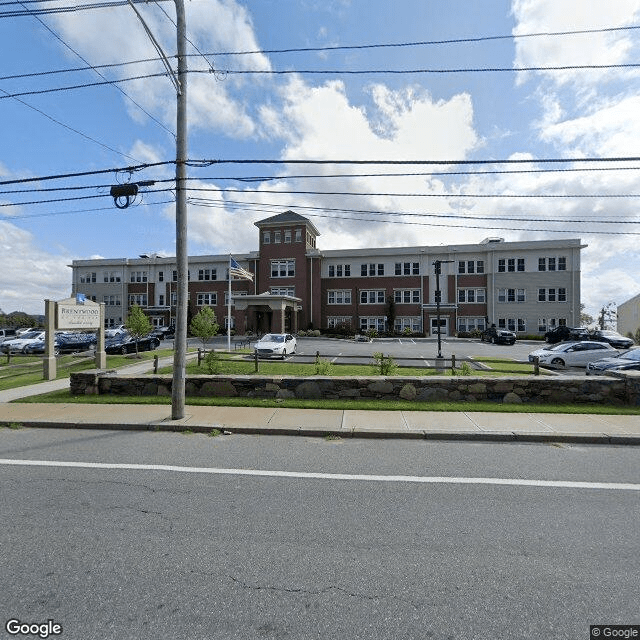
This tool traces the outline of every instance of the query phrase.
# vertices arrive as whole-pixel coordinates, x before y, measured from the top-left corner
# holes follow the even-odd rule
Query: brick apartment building
[[[345,250],[321,250],[315,244],[320,233],[312,222],[291,210],[255,223],[259,231],[258,251],[232,255],[241,267],[254,274],[254,280],[231,279],[232,323],[238,333],[330,328],[347,325],[355,331],[378,330],[432,334],[437,329],[436,294],[439,279],[441,325],[446,336],[495,324],[524,334],[538,334],[560,324],[578,326],[580,319],[580,250],[585,247],[579,239],[507,242],[499,238],[488,238],[477,244],[372,248]],[[175,317],[177,271],[175,258],[153,254],[129,258],[72,261],[73,294],[81,292],[94,301],[105,303],[106,326],[122,325],[132,304],[141,306],[156,326],[170,325]],[[226,328],[229,268],[229,255],[189,256],[189,316],[204,306],[212,306],[220,324]],[[436,279],[434,263],[441,260],[441,275]]]

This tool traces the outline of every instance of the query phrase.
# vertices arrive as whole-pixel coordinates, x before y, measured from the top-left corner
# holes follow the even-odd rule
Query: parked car
[[[598,330],[590,334],[590,339],[601,342],[605,342],[619,349],[628,349],[634,345],[634,341],[633,340],[622,335],[615,331],[609,330]]]
[[[289,354],[295,353],[296,349],[296,339],[292,334],[265,334],[254,346],[254,350],[258,357],[265,357],[280,356],[283,360]]]
[[[23,353],[32,355],[43,354],[45,353],[45,341],[44,336],[42,339],[28,344],[23,348]],[[60,355],[60,351],[59,344],[57,338],[54,342],[54,356]]]
[[[546,332],[544,336],[546,342],[553,344],[564,341],[577,341],[589,339],[589,331],[585,328],[573,328],[565,325],[560,325]]]
[[[97,341],[97,337],[95,333],[85,333],[75,332],[73,333],[63,333],[57,336],[56,341],[59,346],[60,352],[65,352],[69,353],[73,352],[84,351],[95,347]]]
[[[172,325],[167,327],[163,326],[154,328],[150,335],[153,335],[161,340],[170,339],[175,336],[175,327],[176,326]]]
[[[136,340],[132,335],[127,332],[123,332],[115,337],[105,341],[105,352],[108,354],[121,354],[132,353],[138,351],[156,350],[161,342],[157,337],[150,335],[140,338]]]
[[[482,342],[486,341],[495,344],[502,344],[511,345],[515,344],[516,338],[515,332],[493,326],[485,330],[481,335],[481,340]]]
[[[105,339],[110,339],[122,334],[126,331],[123,327],[122,324],[121,326],[117,328],[113,328],[105,329]]]
[[[617,350],[610,345],[606,343],[588,340],[586,341],[570,342],[562,343],[549,347],[536,350],[529,354],[529,361],[533,362],[536,355],[539,359],[539,364],[544,365],[552,365],[556,367],[574,366],[579,367],[586,367],[588,363],[617,354]]]
[[[609,357],[596,361],[588,363],[586,370],[586,375],[605,375],[613,371],[640,370],[640,348],[636,348],[620,353],[616,356]]]
[[[10,328],[4,328],[0,330],[0,343],[1,343],[7,340],[14,339],[17,337],[16,333],[16,329]]]
[[[40,330],[35,330],[24,333],[18,338],[7,340],[0,345],[0,350],[5,353],[12,352],[22,352],[27,345],[33,342],[37,342],[40,340],[44,340],[45,332]]]

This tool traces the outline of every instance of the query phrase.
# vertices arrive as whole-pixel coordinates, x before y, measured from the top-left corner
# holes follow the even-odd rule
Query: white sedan
[[[594,362],[603,358],[610,357],[618,354],[617,350],[607,343],[591,341],[581,341],[577,342],[568,342],[562,343],[549,347],[537,350],[528,355],[531,363],[536,355],[539,359],[539,363],[559,367],[571,366],[584,367],[590,362]]]
[[[19,338],[16,338],[3,342],[0,348],[3,352],[22,352],[25,347],[35,342],[44,341],[45,336],[45,332],[40,330],[33,330],[22,334]]]
[[[289,354],[295,353],[296,347],[296,339],[292,334],[266,334],[255,344],[254,349],[255,353],[260,357],[269,357],[278,356],[284,359]]]

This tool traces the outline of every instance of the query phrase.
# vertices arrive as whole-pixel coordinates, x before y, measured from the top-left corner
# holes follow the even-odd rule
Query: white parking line
[[[382,475],[322,473],[245,469],[235,469],[192,467],[187,467],[168,465],[154,465],[123,463],[104,463],[36,460],[0,459],[0,465],[94,469],[99,470],[118,470],[161,471],[179,473],[250,476],[341,481],[390,482],[425,484],[491,485],[508,486],[590,490],[596,489],[626,491],[640,491],[640,484],[547,480],[534,480],[514,478],[454,477],[435,476]]]

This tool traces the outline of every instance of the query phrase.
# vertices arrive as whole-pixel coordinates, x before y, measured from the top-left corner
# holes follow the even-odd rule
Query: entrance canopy
[[[232,296],[233,303],[237,311],[248,311],[255,314],[256,325],[257,331],[279,332],[283,333],[289,331],[296,334],[298,327],[298,312],[301,308],[302,299],[292,296],[278,295],[266,292],[256,295]]]

